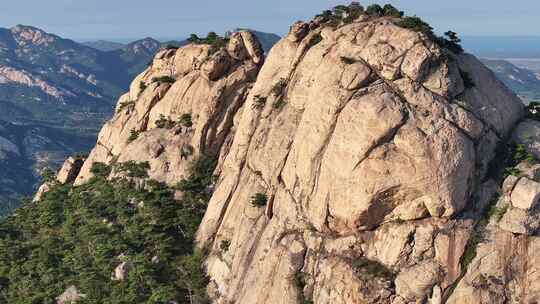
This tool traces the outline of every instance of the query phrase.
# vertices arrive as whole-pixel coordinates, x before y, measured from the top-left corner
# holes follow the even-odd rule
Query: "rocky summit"
[[[201,182],[192,172],[200,159],[215,159],[216,169],[201,191],[211,194],[194,240],[206,273],[205,296],[193,293],[194,285],[185,286],[191,303],[247,304],[454,303],[535,303],[540,301],[540,287],[537,282],[536,246],[540,246],[537,235],[540,224],[539,109],[528,108],[474,56],[464,53],[452,33],[445,38],[435,36],[428,25],[416,17],[405,17],[391,6],[363,8],[355,3],[322,13],[309,22],[295,22],[288,33],[266,54],[253,32],[237,31],[227,37],[190,38],[191,43],[178,49],[163,49],[156,55],[150,66],[133,81],[128,92],[119,99],[114,117],[103,126],[96,145],[81,167],[69,159],[60,175],[62,184],[74,181],[76,191],[104,177],[113,182],[126,179],[136,183],[138,189],[153,189],[155,182],[174,187],[178,208],[183,208]],[[110,271],[113,281],[129,280],[129,273],[141,267],[122,256]],[[38,205],[52,199],[47,185],[36,200]],[[146,202],[130,200],[130,210],[147,208]],[[78,286],[70,288],[90,299],[93,291]],[[144,168],[144,174],[126,173],[126,166]],[[126,222],[103,219],[107,226],[123,226]],[[151,263],[163,262],[156,254]],[[74,283],[63,284],[64,290]]]

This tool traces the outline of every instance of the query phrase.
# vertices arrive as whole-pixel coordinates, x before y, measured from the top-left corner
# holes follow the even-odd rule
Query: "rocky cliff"
[[[406,17],[359,14],[338,20],[322,15],[312,21],[295,23],[264,59],[262,49],[253,34],[244,31],[210,43],[198,43],[158,53],[150,67],[133,81],[129,92],[120,98],[114,118],[103,127],[96,145],[74,183],[80,185],[91,179],[93,163],[121,164],[131,161],[149,163],[149,177],[172,185],[186,176],[189,162],[202,157],[218,158],[214,191],[197,236],[198,246],[207,252],[208,293],[214,303],[425,303],[449,303],[536,302],[538,291],[534,288],[536,232],[538,225],[536,203],[540,191],[534,158],[527,153],[536,150],[536,121],[531,121],[513,136],[523,150],[523,163],[512,169],[501,189],[502,151],[513,130],[525,115],[524,106],[481,62],[427,31],[408,26]]]

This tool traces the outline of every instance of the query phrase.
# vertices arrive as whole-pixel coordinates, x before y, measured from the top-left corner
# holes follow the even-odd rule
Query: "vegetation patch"
[[[452,31],[445,32],[444,37],[440,37],[434,34],[432,27],[427,23],[420,18],[416,16],[406,16],[397,21],[395,25],[405,28],[421,33],[425,35],[436,43],[442,48],[448,49],[453,52],[457,54],[463,53],[463,49],[461,45],[460,46],[461,40],[456,33]]]
[[[90,171],[94,176],[104,178],[108,177],[112,171],[112,168],[104,163],[100,162],[96,162],[94,163],[93,163],[91,168]]]
[[[366,276],[369,278],[381,278],[392,281],[395,279],[395,273],[390,269],[378,261],[370,260],[364,257],[354,260],[352,266],[358,271],[361,276]]]
[[[179,123],[183,126],[189,128],[193,126],[192,118],[191,114],[187,113],[185,113],[181,115],[179,119]]]
[[[184,192],[184,195],[189,195],[195,193],[197,194],[197,197],[192,199],[199,199],[203,201],[208,201],[211,195],[210,186],[214,184],[216,180],[216,176],[213,176],[213,172],[218,162],[214,159],[206,157],[203,157],[192,163],[190,170],[190,174],[188,178],[180,181],[174,188]]]
[[[283,78],[279,78],[281,79],[272,87],[271,92],[275,97],[283,95],[288,84],[287,79]]]
[[[136,129],[131,129],[130,132],[130,134],[127,140],[128,143],[130,143],[136,140],[139,136],[141,132],[139,131],[134,130]]]
[[[150,164],[147,162],[141,162],[130,161],[122,163],[118,163],[114,165],[114,172],[132,178],[148,178],[148,171],[150,168]]]
[[[533,162],[537,161],[535,157],[527,151],[523,145],[512,143],[507,143],[501,142],[496,149],[494,158],[490,161],[488,169],[487,176],[498,179],[503,179],[510,175],[518,176],[521,172],[516,167],[521,161]]]
[[[268,98],[260,95],[255,95],[254,98],[254,102],[252,106],[253,108],[258,109],[263,109],[266,103],[267,99]]]
[[[133,109],[135,105],[135,101],[126,101],[128,102],[123,102],[119,104],[118,110],[119,112],[124,110],[125,109],[129,109],[129,110]]]
[[[212,55],[221,49],[227,46],[228,41],[229,43],[229,38],[223,37],[221,37],[214,32],[209,32],[206,37],[207,38],[200,38],[195,34],[191,34],[189,38],[188,39],[189,42],[197,44],[206,44],[210,45],[209,54],[210,55]]]
[[[358,18],[364,12],[364,8],[357,2],[352,2],[349,6],[341,5],[336,6],[331,10],[326,10],[319,14],[315,17],[321,19],[322,23],[328,25],[333,26],[337,26],[342,23],[347,24],[352,22]]]
[[[256,193],[251,197],[250,202],[254,207],[259,207],[257,208],[263,207],[267,205],[268,199],[267,195],[263,193]]]
[[[229,249],[231,244],[230,240],[222,240],[220,243],[220,249],[223,253],[228,252]]]
[[[161,77],[156,77],[152,78],[152,83],[156,83],[154,82],[161,83],[172,83],[176,82],[176,79],[170,76],[159,76]]]
[[[29,303],[55,303],[55,298],[72,285],[87,296],[79,303],[206,303],[206,286],[208,281],[202,266],[205,256],[194,249],[195,234],[206,208],[210,193],[207,186],[212,177],[215,161],[202,159],[191,165],[190,175],[183,183],[192,187],[183,187],[185,194],[180,202],[174,199],[174,190],[156,181],[149,181],[147,189],[141,189],[128,179],[117,179],[110,181],[105,178],[111,167],[98,163],[94,164],[92,171],[97,174],[87,183],[78,187],[56,184],[46,193],[39,204],[24,199],[23,205],[15,214],[0,221],[0,303],[24,304]],[[121,262],[120,255],[134,264],[132,269],[123,281],[115,281],[110,276]]]
[[[162,114],[160,114],[160,118],[156,121],[155,122],[157,128],[164,129],[172,129],[176,124],[177,123],[173,121],[167,117],[166,117]]]
[[[305,286],[307,285],[307,281],[306,279],[307,275],[299,271],[295,274],[294,279],[294,283],[297,288],[298,288],[299,294],[299,303],[304,304],[313,304],[313,300],[306,297],[304,293]]]
[[[323,39],[322,35],[319,33],[315,33],[310,39],[308,43],[308,45],[310,48],[316,45],[322,41]]]
[[[169,50],[175,50],[179,49],[179,47],[175,45],[169,44],[168,45],[164,47],[164,49]]]
[[[343,56],[341,57],[340,58],[341,62],[343,62],[345,64],[349,65],[353,64],[357,62],[355,59],[349,57],[345,57]]]
[[[281,110],[286,104],[286,100],[285,102],[284,98],[281,97],[279,98],[274,102],[273,107],[274,109]]]
[[[476,86],[475,85],[475,84],[471,77],[469,73],[464,71],[460,69],[460,74],[464,84],[465,88],[470,89]]]
[[[147,87],[146,83],[143,81],[142,80],[139,84],[139,88],[141,92],[142,93]]]

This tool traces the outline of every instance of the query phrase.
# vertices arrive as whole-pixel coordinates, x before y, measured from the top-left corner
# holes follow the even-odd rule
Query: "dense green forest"
[[[45,194],[40,202],[35,203],[28,201],[11,216],[0,221],[0,303],[19,304],[33,303],[37,304],[56,303],[55,299],[71,286],[75,286],[83,297],[78,303],[190,303],[190,299],[197,303],[204,303],[206,281],[201,266],[203,255],[193,250],[194,236],[211,194],[209,190],[214,180],[212,173],[215,166],[215,161],[204,158],[193,163],[190,177],[179,182],[176,188],[183,191],[183,199],[174,200],[174,189],[153,180],[145,180],[147,164],[132,164],[123,167],[126,178],[106,179],[111,168],[99,163],[93,166],[93,172],[98,175],[83,186],[62,185],[53,183],[51,190]],[[124,262],[129,266],[125,278],[121,281],[113,276],[116,267]]]

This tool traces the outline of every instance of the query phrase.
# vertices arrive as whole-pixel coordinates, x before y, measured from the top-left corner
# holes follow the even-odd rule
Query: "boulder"
[[[81,158],[69,157],[64,163],[57,175],[57,179],[61,184],[72,183],[74,182],[82,167],[85,159]]]
[[[434,262],[426,262],[401,271],[395,281],[397,294],[406,300],[411,302],[418,301],[422,301],[427,298],[428,295],[434,286],[438,281],[440,277],[440,272],[439,265]]]
[[[500,220],[498,224],[500,228],[506,231],[517,234],[528,235],[532,235],[536,233],[540,227],[540,216],[537,210],[526,210],[518,208],[508,208]]]
[[[296,42],[300,41],[305,37],[306,37],[310,30],[309,24],[302,21],[299,21],[295,23],[290,27],[289,33],[287,37],[291,42]]]
[[[38,189],[35,195],[34,194],[33,202],[36,202],[41,201],[42,198],[44,194],[50,191],[50,185],[47,183],[43,183]]]
[[[513,206],[524,210],[528,210],[534,208],[538,202],[540,198],[540,183],[525,177],[522,177],[517,183],[511,193],[511,201]]]
[[[61,295],[56,298],[56,303],[59,304],[74,304],[80,300],[86,297],[86,295],[79,292],[76,287],[72,285],[72,286],[68,287]]]
[[[129,271],[133,268],[133,264],[129,261],[124,261],[116,267],[114,273],[113,280],[119,281],[123,281],[127,278]]]
[[[222,77],[228,70],[232,63],[231,57],[229,55],[225,50],[220,50],[207,60],[207,61],[202,64],[201,68],[201,72],[204,77],[209,80],[214,81]]]

